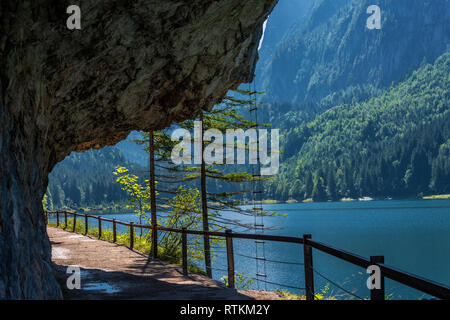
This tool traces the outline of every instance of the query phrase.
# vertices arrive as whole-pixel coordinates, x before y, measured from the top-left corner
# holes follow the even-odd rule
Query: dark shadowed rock
[[[57,0],[1,0],[0,5],[0,261],[0,298],[18,299],[60,298],[61,294],[50,268],[50,246],[47,235],[41,201],[47,185],[47,176],[55,164],[72,151],[82,151],[116,143],[127,136],[131,130],[161,129],[174,121],[192,118],[202,109],[208,109],[223,98],[227,90],[252,79],[256,61],[262,23],[275,5],[276,0],[194,0],[190,1],[122,0],[99,1],[87,0],[82,2],[82,30],[72,32],[66,28],[66,9],[70,2]]]

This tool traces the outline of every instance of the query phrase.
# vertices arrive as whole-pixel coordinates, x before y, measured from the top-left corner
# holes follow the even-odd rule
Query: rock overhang
[[[273,0],[169,0],[165,1],[145,0],[128,1],[118,0],[101,1],[85,0],[81,3],[82,30],[67,30],[65,9],[71,4],[69,0],[51,0],[31,1],[3,0],[0,4],[0,53],[0,271],[0,298],[19,299],[61,298],[61,293],[51,271],[51,253],[41,201],[47,185],[48,175],[54,165],[71,152],[103,147],[124,139],[131,130],[158,130],[173,122],[195,117],[201,110],[210,108],[221,100],[228,90],[252,80],[263,23],[277,1]]]

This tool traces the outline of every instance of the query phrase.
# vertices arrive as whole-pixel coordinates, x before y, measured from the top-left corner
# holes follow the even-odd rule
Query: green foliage
[[[236,273],[235,276],[235,288],[238,289],[251,289],[255,281],[255,280],[250,277],[246,271],[242,274]],[[227,274],[218,279],[223,282],[227,286],[229,285],[228,278]]]
[[[122,185],[122,190],[126,191],[129,197],[129,204],[127,204],[127,208],[135,208],[134,211],[141,217],[147,218],[146,212],[150,210],[150,200],[152,191],[149,184],[149,180],[144,180],[143,184],[139,183],[139,176],[132,174],[131,175],[126,167],[116,166],[115,171],[112,173],[117,177],[116,182]],[[154,190],[155,194],[158,195],[158,191]]]
[[[181,229],[184,228],[191,230],[202,230],[201,199],[199,189],[190,189],[180,186],[174,198],[169,200],[168,204],[171,209],[167,215],[160,220],[161,225],[171,228]],[[181,233],[164,232],[160,240],[161,246],[166,254],[173,256],[179,255],[181,246]],[[201,244],[202,236],[190,236],[188,239],[188,254],[190,258],[196,261],[202,260],[203,254],[203,250]],[[224,240],[216,237],[211,237],[211,244],[220,247],[224,245]],[[219,231],[223,228],[211,226],[211,230]]]
[[[320,293],[316,293],[314,296],[315,301],[316,300],[337,300],[337,298],[329,295],[329,294],[330,287],[328,283],[324,288],[320,289]],[[306,296],[304,295],[300,295],[294,294],[286,290],[277,290],[273,291],[281,295],[283,300],[285,299],[288,300],[306,300]]]
[[[298,147],[298,152],[290,158],[283,161],[277,183],[270,182],[265,185],[268,197],[285,199],[292,197],[300,200],[311,197],[316,201],[346,197],[374,196],[378,197],[403,196],[413,196],[422,193],[450,193],[450,143],[450,108],[450,88],[449,84],[450,64],[450,53],[446,53],[436,61],[434,65],[426,65],[414,73],[407,79],[376,97],[364,102],[334,108],[301,125],[290,132],[289,141]]]
[[[158,225],[170,228],[180,229],[184,228],[194,230],[202,230],[201,226],[202,220],[201,215],[200,192],[196,189],[187,188],[180,186],[173,198],[167,199],[166,206],[167,214],[158,219]],[[134,212],[136,212],[140,219],[140,224],[142,224],[142,219],[150,225],[150,217],[148,213],[150,209],[151,189],[149,185],[149,180],[144,180],[144,184],[140,184],[139,181],[143,180],[136,175],[130,174],[128,168],[117,166],[113,173],[116,177],[116,182],[122,185],[122,190],[126,191],[129,197],[129,202],[126,207],[135,208]],[[161,236],[158,241],[159,246],[163,255],[169,260],[173,258],[181,256],[181,234],[170,232],[161,232]],[[202,254],[201,243],[201,237],[195,236],[189,240],[188,252],[190,257],[195,260],[200,260]],[[144,237],[140,236],[138,242],[135,242],[138,249],[140,241],[143,241],[143,247],[151,238],[151,232],[147,232]],[[218,246],[223,245],[223,239],[217,238],[212,238],[211,242]],[[217,232],[221,228],[211,228]],[[155,196],[160,195],[155,189]]]
[[[312,193],[312,199],[315,201],[323,201],[327,199],[327,197],[324,186],[324,179],[319,175],[316,180],[316,182],[314,185]]]
[[[254,196],[250,193],[250,183],[262,182],[271,180],[272,178],[251,175],[248,171],[252,169],[245,165],[236,165],[214,164],[205,166],[208,208],[211,215],[211,220],[221,226],[228,225],[233,225],[244,226],[237,221],[228,219],[220,214],[221,211],[232,211],[246,215],[278,215],[274,212],[269,213],[259,210],[245,209],[241,208],[242,200],[246,197],[250,198]],[[248,90],[239,89],[232,92],[217,106],[208,112],[204,111],[201,117],[203,130],[213,129],[217,129],[224,133],[228,130],[235,130],[240,129],[244,131],[257,126],[264,127],[268,127],[269,125],[255,122],[247,119],[243,114],[247,111],[264,104],[257,102],[255,96],[263,92],[259,92]],[[177,171],[185,174],[184,181],[193,181],[201,179],[201,166],[179,166]],[[178,125],[187,130],[193,130],[195,120],[188,120]],[[249,143],[245,141],[242,146],[235,142],[235,148],[240,149],[249,150]],[[205,148],[212,142],[204,141]],[[227,143],[223,141],[223,145],[224,151]],[[244,227],[251,227],[249,224]]]
[[[47,194],[44,194],[44,198],[43,196],[42,202],[43,210],[46,211],[48,210],[48,201]]]
[[[47,191],[48,208],[68,208],[77,209],[90,206],[110,206],[114,204],[121,204],[127,201],[127,194],[121,190],[120,185],[114,183],[114,179],[111,173],[118,164],[122,164],[132,171],[140,170],[139,166],[129,163],[117,148],[113,147],[106,147],[100,150],[91,150],[81,153],[74,152],[63,161],[57,164],[49,176],[49,185]]]

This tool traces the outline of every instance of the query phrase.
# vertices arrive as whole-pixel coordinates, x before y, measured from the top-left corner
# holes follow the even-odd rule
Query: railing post
[[[101,239],[102,233],[102,229],[101,218],[99,215],[98,220],[98,224],[99,236],[98,234],[99,239]]]
[[[68,228],[67,227],[67,211],[64,211],[64,215],[65,223],[64,229]]]
[[[380,277],[379,281],[380,281],[379,285],[380,285],[379,289],[375,288],[371,289],[370,292],[370,299],[373,300],[385,300],[385,281],[383,273],[382,273],[380,269]],[[384,256],[370,256],[370,261],[372,265],[376,265],[378,263],[384,263]]]
[[[133,249],[134,245],[134,223],[132,222],[130,222],[130,248]]]
[[[87,236],[88,232],[88,227],[89,229],[88,224],[88,216],[89,215],[85,214],[85,233]]]
[[[116,220],[114,217],[113,222],[113,242],[115,243],[117,241],[116,232]]]
[[[59,227],[59,211],[56,211],[56,226]]]
[[[156,224],[152,224],[152,252],[153,258],[157,258],[158,254],[158,243],[157,230],[157,226]]]
[[[188,274],[188,266],[187,247],[187,237],[186,228],[182,228],[182,261],[183,271],[183,275],[187,276]]]
[[[234,260],[233,239],[232,234],[232,230],[228,229],[225,231],[226,235],[226,243],[227,253],[228,273],[228,287],[234,289],[235,287],[235,279]]]
[[[314,285],[313,264],[312,248],[311,246],[307,244],[309,238],[310,240],[312,236],[309,234],[304,234],[303,237],[304,259],[305,286],[306,294],[306,300],[314,300]]]
[[[73,225],[72,232],[75,232],[76,229],[76,225],[77,215],[75,212],[73,215]]]

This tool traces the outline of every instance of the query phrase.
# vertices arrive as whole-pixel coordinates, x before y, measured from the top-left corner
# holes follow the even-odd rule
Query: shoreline
[[[312,203],[330,203],[337,202],[335,203],[346,202],[361,202],[384,201],[391,201],[424,200],[450,200],[450,194],[445,195],[435,195],[419,197],[407,198],[380,198],[362,197],[357,199],[351,198],[341,198],[340,200],[332,201],[331,200],[325,201],[313,201],[312,199],[300,200],[291,199],[286,201],[277,200],[269,199],[262,200],[263,205],[271,204],[275,204]],[[134,213],[129,211],[135,210],[132,208],[115,208],[109,207],[107,208],[79,208],[75,209],[73,208],[53,209],[56,210],[60,210],[75,211],[81,213],[88,213],[94,214],[98,213],[103,214],[109,214]],[[251,205],[251,202],[243,202],[243,205]]]

